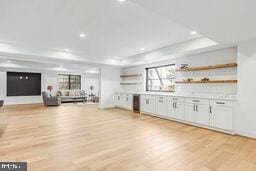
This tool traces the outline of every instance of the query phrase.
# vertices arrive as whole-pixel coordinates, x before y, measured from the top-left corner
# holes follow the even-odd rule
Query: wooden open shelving
[[[125,83],[120,83],[120,85],[140,85],[141,83],[132,82],[128,83],[129,82]]]
[[[130,74],[126,75],[121,75],[120,77],[124,78],[127,77],[139,77],[143,75],[141,74]]]
[[[237,63],[226,63],[228,64],[223,64],[213,65],[205,66],[193,67],[181,69],[177,69],[176,71],[184,72],[191,71],[207,70],[214,69],[226,68],[237,67]]]
[[[189,84],[192,83],[237,83],[237,80],[211,80],[209,81],[176,81],[175,83]]]

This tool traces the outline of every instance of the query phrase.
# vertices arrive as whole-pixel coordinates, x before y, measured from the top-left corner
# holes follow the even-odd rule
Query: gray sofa
[[[81,102],[85,103],[87,100],[87,93],[83,90],[59,90],[58,92],[57,90],[57,95],[61,100],[61,102]]]
[[[42,91],[42,96],[44,105],[47,106],[59,106],[61,104],[61,100],[60,98],[55,96],[56,97],[51,97],[50,93],[46,91],[44,91],[43,93]]]

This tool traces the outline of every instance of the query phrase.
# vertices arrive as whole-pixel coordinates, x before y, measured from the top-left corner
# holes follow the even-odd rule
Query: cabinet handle
[[[161,100],[158,101],[161,103],[163,103],[163,101]]]
[[[195,105],[193,105],[193,111],[195,111]]]
[[[146,100],[146,104],[149,104],[149,100],[147,98]]]
[[[175,108],[177,108],[177,103],[175,103]]]
[[[163,99],[163,97],[159,97],[159,99]]]
[[[198,105],[196,105],[196,111],[198,111]]]
[[[175,108],[174,103],[173,101],[173,108]]]
[[[225,102],[216,102],[216,104],[225,104]]]
[[[118,96],[118,100],[120,100],[120,96]]]
[[[126,97],[126,101],[128,101],[128,97]]]
[[[212,106],[210,106],[210,114],[212,114]]]
[[[199,102],[199,100],[193,100],[193,102]]]
[[[173,100],[179,100],[177,98],[173,98]]]

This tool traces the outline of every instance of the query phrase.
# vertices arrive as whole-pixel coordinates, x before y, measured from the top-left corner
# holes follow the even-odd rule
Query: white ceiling
[[[214,0],[195,0],[191,1],[183,0],[127,0],[121,3],[116,0],[77,0],[73,1],[69,0],[0,0],[0,57],[5,56],[13,60],[18,59],[22,59],[38,61],[42,60],[71,61],[98,64],[125,65],[141,64],[147,62],[161,60],[169,56],[176,56],[194,51],[216,45],[211,39],[219,43],[218,47],[230,45],[235,45],[239,42],[247,39],[256,38],[256,22],[253,20],[256,15],[256,10],[254,10],[256,4],[256,0]],[[194,35],[190,35],[191,30],[196,30],[201,34]],[[78,37],[80,33],[86,34],[85,38]],[[64,49],[70,49],[70,52],[65,52]],[[200,42],[207,42],[202,46]],[[140,48],[145,48],[145,51],[141,51]],[[117,56],[118,60],[113,58]],[[206,41],[206,38],[211,38]]]
[[[98,62],[102,62],[103,59],[112,59],[117,56],[120,59],[142,53],[141,48],[145,48],[145,51],[149,51],[170,45],[200,37],[200,35],[190,35],[190,30],[171,21],[171,20],[128,0],[122,3],[115,0],[76,0],[74,1],[67,0],[0,0],[0,42],[14,46],[18,46],[31,51],[37,48],[47,51],[63,51],[70,48],[70,53],[78,54],[81,58],[79,60]],[[85,38],[80,38],[79,35],[81,33],[87,34]],[[38,56],[45,54],[42,52]]]
[[[256,21],[255,23],[256,11],[255,9],[256,5],[256,0],[130,0],[136,3],[157,13],[170,19],[171,20],[189,28],[197,30],[200,34],[209,38],[219,43],[224,44],[232,44],[234,45],[241,41],[256,38]]]

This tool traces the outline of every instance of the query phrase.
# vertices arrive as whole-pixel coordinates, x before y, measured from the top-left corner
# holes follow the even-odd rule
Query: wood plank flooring
[[[232,136],[208,130],[145,115],[140,116],[124,110],[118,109],[98,109],[96,105],[69,104],[56,107],[44,107],[40,105],[24,105],[0,108],[0,161],[27,161],[29,170],[48,170],[57,171],[82,170],[86,171],[97,170],[119,171],[170,170],[180,171],[193,170],[197,171],[222,170],[239,170],[243,171],[252,170],[256,171],[256,140],[251,139],[239,136]]]

